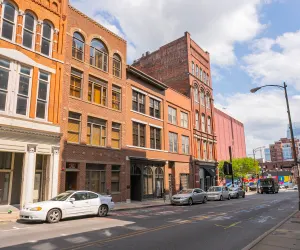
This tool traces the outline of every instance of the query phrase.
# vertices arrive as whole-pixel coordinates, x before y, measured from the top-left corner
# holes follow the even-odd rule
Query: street
[[[66,220],[56,224],[38,223],[0,223],[0,247],[7,249],[33,249],[38,250],[67,249],[186,249],[218,249],[231,250],[241,249],[285,218],[297,209],[297,192],[284,190],[276,194],[255,194],[242,199],[219,201],[212,201],[205,204],[198,204],[191,206],[167,206],[127,211],[111,212],[109,216],[105,218],[91,217]]]

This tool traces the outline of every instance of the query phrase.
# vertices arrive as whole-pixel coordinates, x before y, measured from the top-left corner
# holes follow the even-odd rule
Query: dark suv
[[[260,186],[259,190],[261,194],[266,193],[278,193],[279,189],[278,181],[272,178],[267,178],[265,179],[260,179]]]

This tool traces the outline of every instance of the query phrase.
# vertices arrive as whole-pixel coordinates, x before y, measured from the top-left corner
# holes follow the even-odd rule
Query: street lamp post
[[[254,166],[255,168],[256,157],[256,153],[257,151],[262,149],[266,147],[265,146],[261,146],[263,147],[260,147],[253,149],[253,156],[254,162]],[[257,176],[257,172],[256,170],[256,174]]]
[[[293,156],[295,167],[298,167],[297,154],[296,155],[295,141],[294,136],[292,123],[289,105],[289,103],[287,91],[287,86],[285,82],[284,82],[283,86],[279,85],[266,85],[254,88],[249,91],[252,93],[254,93],[261,89],[265,87],[277,87],[283,89],[284,89],[285,96],[287,109],[289,124],[291,136],[293,153]],[[299,168],[297,168],[298,170],[297,185],[298,183],[298,197],[299,199],[298,204],[298,208],[300,212],[300,183],[299,172]]]

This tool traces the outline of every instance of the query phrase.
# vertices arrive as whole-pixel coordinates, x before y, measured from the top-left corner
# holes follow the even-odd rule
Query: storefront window
[[[120,192],[120,166],[113,165],[112,168],[111,185],[111,191],[114,192]]]
[[[150,167],[148,167],[144,169],[144,195],[153,195],[153,173]]]

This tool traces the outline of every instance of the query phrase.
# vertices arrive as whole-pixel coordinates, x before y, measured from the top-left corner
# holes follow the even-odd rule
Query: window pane
[[[0,91],[0,110],[4,111],[5,110],[6,102],[6,93],[4,93]]]
[[[25,26],[24,24],[25,29],[27,29],[31,31],[34,31],[34,20],[33,16],[29,15],[31,14],[26,14],[25,17]]]
[[[19,89],[18,93],[24,95],[28,96],[29,86],[29,84],[30,78],[22,75],[20,75],[19,88]]]
[[[101,87],[97,85],[94,85],[94,99],[93,101],[98,104],[101,104]]]
[[[13,34],[13,28],[14,28],[13,24],[10,23],[4,20],[3,19],[2,33],[2,37],[6,38],[7,39],[12,40]]]
[[[0,68],[0,89],[2,89],[7,90],[8,84],[9,72],[5,70]]]
[[[49,79],[49,74],[48,73],[40,72],[39,78],[43,80],[48,81]]]
[[[45,118],[45,114],[46,104],[42,102],[38,101],[37,103],[36,116],[37,117],[43,119]]]
[[[24,30],[23,33],[23,46],[27,47],[28,48],[32,48],[33,36],[34,35],[30,32],[26,30]]]
[[[100,146],[100,126],[98,126],[94,125],[92,129],[92,144],[95,145]]]
[[[39,85],[38,98],[39,99],[46,101],[47,99],[47,90],[48,84],[42,81],[39,81]]]
[[[50,40],[51,38],[51,28],[49,24],[45,23],[43,25],[43,37],[44,37]]]
[[[26,115],[27,105],[27,98],[22,97],[18,96],[17,100],[17,104],[16,113],[22,115]]]
[[[71,131],[75,132],[79,132],[80,128],[80,122],[78,121],[74,121],[76,120],[69,119],[68,122],[68,130]]]
[[[4,18],[13,22],[14,22],[15,16],[15,9],[12,5],[8,4],[5,4],[4,14]]]
[[[43,38],[42,41],[41,49],[41,53],[49,56],[50,52],[50,41],[47,40]]]

